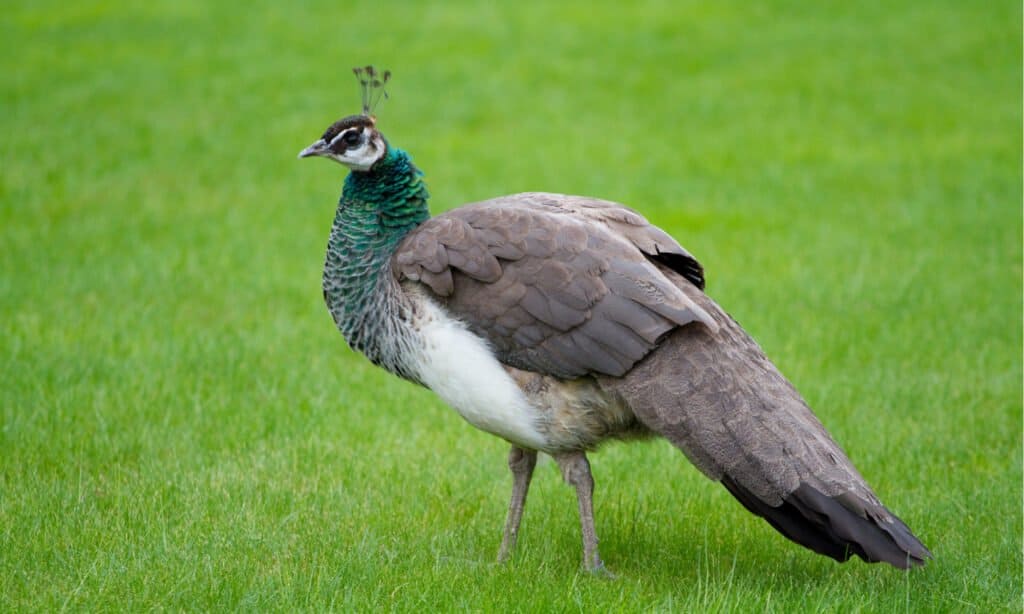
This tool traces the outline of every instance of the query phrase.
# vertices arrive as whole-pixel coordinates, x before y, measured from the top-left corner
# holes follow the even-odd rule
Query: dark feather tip
[[[812,550],[843,563],[854,554],[868,562],[885,562],[902,569],[923,565],[932,556],[929,550],[915,537],[907,526],[884,508],[850,496],[830,497],[807,484],[802,484],[785,498],[780,506],[772,506],[758,498],[727,475],[722,480],[723,485],[750,511],[762,517],[787,538]]]

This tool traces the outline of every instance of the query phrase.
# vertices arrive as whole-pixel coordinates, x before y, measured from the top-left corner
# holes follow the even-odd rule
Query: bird
[[[512,490],[497,559],[506,562],[515,548],[530,483],[540,452],[552,457],[577,497],[584,569],[610,575],[599,553],[593,508],[594,482],[588,455],[606,442],[664,438],[676,447],[707,477],[722,484],[748,511],[762,518],[789,540],[842,563],[855,556],[903,569],[924,565],[933,555],[901,519],[887,509],[796,390],[743,328],[705,293],[704,266],[667,233],[625,205],[597,198],[538,192],[514,194],[468,204],[431,217],[423,174],[405,151],[390,144],[378,127],[373,110],[386,93],[391,73],[368,66],[353,69],[361,88],[363,112],[337,120],[298,156],[332,159],[348,169],[330,232],[323,271],[323,294],[329,313],[349,346],[392,374],[432,390],[472,426],[508,441]]]

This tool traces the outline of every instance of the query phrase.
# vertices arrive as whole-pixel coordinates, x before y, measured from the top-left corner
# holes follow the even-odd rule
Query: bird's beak
[[[325,154],[328,148],[328,144],[324,139],[320,139],[298,153],[298,159]]]

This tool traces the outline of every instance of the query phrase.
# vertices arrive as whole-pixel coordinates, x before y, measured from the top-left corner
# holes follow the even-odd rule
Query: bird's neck
[[[427,207],[428,193],[418,170],[404,151],[388,147],[387,155],[368,172],[350,172],[345,182],[329,239],[323,279],[324,297],[333,319],[351,347],[362,352],[375,362],[393,371],[402,370],[393,363],[396,338],[404,333],[397,325],[406,316],[407,302],[391,272],[390,259],[403,236],[430,217]]]

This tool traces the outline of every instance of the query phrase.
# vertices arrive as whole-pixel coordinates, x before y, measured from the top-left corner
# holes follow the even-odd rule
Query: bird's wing
[[[403,240],[392,259],[392,270],[399,280],[421,282],[452,314],[489,341],[502,363],[567,379],[588,374],[623,375],[654,348],[670,330],[695,321],[713,327],[717,326],[708,314],[656,268],[659,261],[684,274],[687,283],[702,289],[704,281],[701,265],[672,238],[638,214],[618,204],[587,198],[529,192],[467,205],[424,222]]]
[[[931,555],[900,519],[886,509],[789,381],[785,379],[752,338],[710,298],[689,286],[670,270],[662,272],[718,323],[716,331],[690,325],[676,330],[655,351],[622,378],[597,378],[604,389],[627,403],[641,422],[679,447],[706,475],[722,483],[750,511],[763,517],[784,535],[808,548],[842,561],[855,554],[868,561],[885,561],[902,568],[921,563]]]

